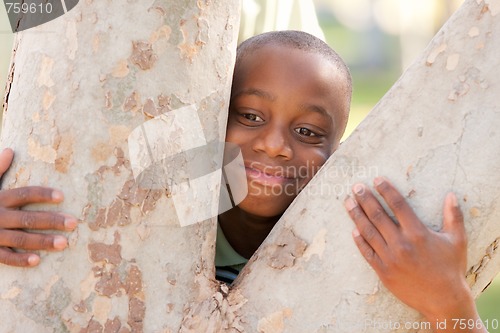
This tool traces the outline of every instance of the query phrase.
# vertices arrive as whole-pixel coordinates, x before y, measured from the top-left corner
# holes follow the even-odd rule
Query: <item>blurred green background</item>
[[[265,30],[290,28],[303,30],[315,33],[319,23],[325,39],[347,62],[352,72],[354,89],[351,114],[346,135],[352,131],[394,83],[409,64],[420,53],[446,20],[461,4],[462,0],[278,0],[243,0],[243,8],[246,13],[240,34],[241,39]],[[4,7],[0,3],[0,93],[3,98],[12,45],[13,35],[10,29]],[[500,275],[480,297],[477,302],[479,311],[483,320],[499,324],[500,318]],[[500,333],[500,328],[490,329],[490,333]],[[285,12],[290,14],[288,18],[279,17]]]

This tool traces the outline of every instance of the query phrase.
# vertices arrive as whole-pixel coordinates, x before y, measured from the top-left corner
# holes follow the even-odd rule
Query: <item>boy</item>
[[[247,40],[238,49],[233,82],[226,140],[240,146],[244,158],[248,184],[248,195],[238,206],[219,216],[219,224],[216,261],[218,278],[232,281],[231,270],[236,273],[263,241],[286,208],[337,148],[346,126],[351,97],[351,81],[348,69],[338,55],[322,41],[303,32],[286,31],[266,33]],[[402,301],[422,313],[429,322],[455,318],[478,320],[478,315],[464,275],[466,267],[466,242],[462,218],[454,194],[449,194],[445,202],[443,231],[439,232],[430,231],[420,222],[400,195],[386,179],[376,178],[375,186],[399,220],[399,225],[394,224],[368,189],[362,183],[353,186],[353,198],[346,198],[345,206],[356,225],[353,237],[361,252],[388,289]],[[72,230],[77,225],[74,218],[53,213],[30,213],[9,210],[31,202],[57,202],[63,199],[61,192],[45,188],[25,188],[0,192],[0,228],[0,245],[30,250],[39,249],[64,249],[67,241],[60,236],[28,234],[8,229],[17,228]],[[33,254],[10,253],[2,249],[0,261],[11,265],[30,266],[38,264],[39,258]],[[0,156],[0,172],[4,172],[10,164],[13,152],[6,150]],[[460,332],[486,332],[481,327]]]

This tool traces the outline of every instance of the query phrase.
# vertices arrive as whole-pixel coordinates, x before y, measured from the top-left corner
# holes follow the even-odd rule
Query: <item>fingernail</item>
[[[55,236],[53,241],[53,245],[56,250],[61,250],[67,247],[67,241],[65,237],[61,236]]]
[[[33,254],[28,257],[28,262],[29,266],[35,266],[39,264],[40,260],[39,256]]]
[[[356,227],[352,232],[353,237],[359,237],[360,235],[359,231]]]
[[[380,185],[384,182],[384,178],[382,177],[376,177],[373,182],[375,186],[379,186]]]
[[[353,190],[355,194],[359,195],[363,194],[364,190],[364,185],[360,184],[356,184],[353,186]]]
[[[452,205],[452,206],[457,207],[458,207],[458,204],[456,195],[452,192],[451,191],[448,195],[450,198],[449,199]]]
[[[75,229],[78,223],[78,222],[75,218],[70,216],[66,216],[64,221],[64,225],[66,230],[70,230],[71,231]]]
[[[51,196],[52,196],[52,200],[56,202],[60,202],[63,201],[64,197],[63,193],[61,191],[57,190],[53,190]]]
[[[349,211],[353,210],[357,205],[356,201],[354,201],[351,197],[347,197],[345,201],[344,202],[346,209]]]

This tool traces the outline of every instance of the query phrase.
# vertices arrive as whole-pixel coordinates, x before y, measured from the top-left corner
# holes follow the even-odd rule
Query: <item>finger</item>
[[[50,230],[71,231],[75,229],[78,223],[77,219],[69,215],[60,213],[52,212],[15,211],[12,210],[0,209],[0,223],[3,229],[17,229]]]
[[[352,233],[353,239],[361,254],[374,270],[378,273],[382,270],[383,263],[382,263],[381,259],[370,245],[361,235],[357,227]]]
[[[377,191],[383,198],[393,212],[401,227],[412,233],[422,232],[427,229],[421,222],[412,209],[408,204],[405,199],[388,180],[382,177],[378,177],[374,179],[374,184]]]
[[[5,148],[0,154],[0,177],[7,171],[11,164],[14,156],[14,153],[12,149],[8,148]]]
[[[40,258],[38,255],[30,253],[17,253],[8,248],[4,248],[0,247],[0,263],[11,266],[22,267],[31,267],[36,266],[40,263]]]
[[[17,249],[28,250],[62,250],[67,247],[67,240],[64,236],[58,235],[42,234],[30,233],[18,230],[1,230],[0,235],[0,246],[3,246]]]
[[[20,207],[28,204],[35,203],[58,203],[62,202],[64,198],[62,192],[58,190],[46,187],[36,186],[31,186],[27,187],[23,187],[9,190],[0,191],[0,202],[3,207],[12,208]]]
[[[460,240],[466,243],[466,234],[464,224],[462,211],[458,205],[457,199],[454,193],[451,192],[446,195],[443,211],[443,227],[441,232],[448,233],[452,234]]]
[[[387,245],[385,241],[377,229],[370,221],[365,214],[361,207],[357,204],[355,200],[350,197],[347,197],[344,203],[347,210],[351,218],[355,224],[364,241],[368,243],[371,248],[380,256],[384,259],[387,249]]]
[[[389,216],[380,203],[370,190],[364,184],[355,184],[353,187],[353,192],[357,201],[368,218],[381,234],[387,244],[391,240],[395,240],[399,238],[400,231],[399,231],[398,227]]]

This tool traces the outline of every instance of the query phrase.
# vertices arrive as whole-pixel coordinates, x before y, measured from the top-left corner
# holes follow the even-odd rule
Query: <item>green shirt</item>
[[[243,257],[234,250],[229,243],[226,238],[219,224],[217,224],[217,237],[216,244],[215,267],[231,267],[239,272],[249,260]]]

